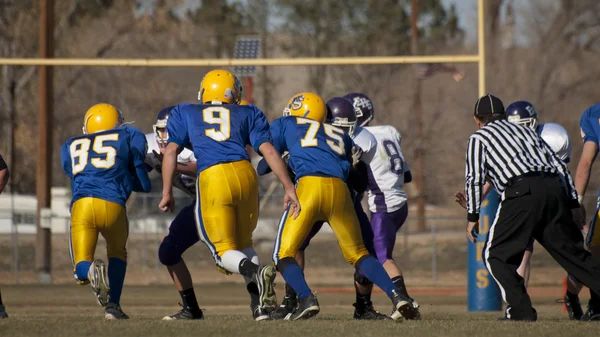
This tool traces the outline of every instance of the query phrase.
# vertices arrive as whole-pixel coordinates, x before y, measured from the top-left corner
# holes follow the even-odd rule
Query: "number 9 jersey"
[[[72,192],[73,196],[71,204],[80,199],[87,197],[91,197],[114,202],[124,207],[132,191],[145,191],[140,185],[149,185],[148,175],[139,178],[135,168],[145,168],[144,160],[146,154],[147,144],[145,135],[139,130],[129,126],[123,126],[112,129],[91,134],[72,137],[61,147],[61,159],[64,172],[72,181]]]

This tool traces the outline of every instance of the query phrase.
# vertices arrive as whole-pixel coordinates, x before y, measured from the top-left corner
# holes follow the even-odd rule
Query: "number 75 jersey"
[[[375,126],[364,128],[371,132],[377,141],[377,149],[373,158],[370,163],[368,173],[369,207],[372,212],[384,212],[391,213],[401,208],[407,202],[407,195],[403,189],[404,179],[404,173],[410,171],[403,154],[401,150],[401,137],[398,131],[392,126]]]
[[[72,137],[61,147],[61,159],[64,172],[72,180],[72,203],[82,198],[93,197],[117,203],[124,207],[126,202],[134,188],[134,180],[137,179],[136,167],[144,166],[144,161],[147,149],[147,143],[145,135],[137,129],[129,126],[124,126],[91,134]]]
[[[281,154],[286,151],[290,152],[289,166],[295,172],[297,180],[304,176],[333,177],[347,181],[350,169],[351,151],[354,144],[351,138],[344,131],[329,124],[325,124],[309,119],[291,116],[276,119],[271,125],[271,135],[273,144]]]

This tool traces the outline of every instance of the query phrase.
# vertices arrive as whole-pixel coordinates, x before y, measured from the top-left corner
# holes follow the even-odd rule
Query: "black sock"
[[[1,292],[0,295],[0,305],[2,305],[2,301]]]
[[[185,309],[189,309],[191,311],[196,311],[200,310],[199,307],[195,294],[194,290],[195,289],[191,288],[179,292],[183,303],[182,303]]]
[[[590,306],[594,308],[596,310],[600,310],[600,296],[595,292],[590,289],[590,293],[591,297],[589,302]]]
[[[394,277],[392,280],[397,289],[399,290],[400,294],[406,297],[410,297],[408,294],[403,277],[404,276],[396,276],[398,277]]]
[[[257,286],[256,283],[252,282],[247,284],[247,290],[250,296],[251,300],[251,308],[254,308],[259,305],[259,291]]]
[[[293,298],[297,298],[297,294],[293,288],[288,284],[286,283],[285,287],[286,291],[286,295]]]
[[[258,272],[259,266],[255,264],[248,259],[246,258],[245,258],[240,261],[239,268],[240,274],[247,277],[251,278],[254,274]]]
[[[371,293],[365,295],[361,295],[357,286],[355,282],[356,302],[356,306],[357,310],[361,311],[367,308],[368,307],[372,306],[371,297]]]

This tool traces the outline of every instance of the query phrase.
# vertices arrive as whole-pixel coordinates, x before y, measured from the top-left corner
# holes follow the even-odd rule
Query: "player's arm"
[[[172,188],[173,188],[173,179],[176,172],[177,164],[177,156],[180,150],[184,148],[185,145],[189,143],[189,136],[187,132],[187,128],[186,123],[182,115],[184,106],[178,104],[172,111],[167,123],[167,129],[169,136],[167,147],[164,152],[162,172],[163,186],[162,199],[158,207],[165,212],[168,211],[173,211],[175,207]]]
[[[69,148],[69,142],[66,142],[61,148],[61,162],[64,173],[70,178],[72,179],[73,178],[72,169],[72,161]]]
[[[8,182],[9,177],[10,175],[7,164],[4,160],[0,154],[0,193],[2,193]]]
[[[287,168],[281,157],[280,153],[273,144],[278,144],[282,151],[287,150],[285,142],[281,135],[283,130],[281,120],[276,120],[273,124],[275,128],[274,133],[277,137],[273,137],[265,116],[261,111],[254,107],[255,113],[253,116],[249,139],[254,151],[262,155],[271,169],[275,174],[282,184],[285,190],[284,203],[284,209],[290,209],[294,219],[300,215],[301,207],[296,194],[294,185],[288,173]],[[276,138],[272,143],[272,138]]]
[[[145,160],[147,149],[147,143],[145,135],[138,130],[133,128],[130,129],[135,130],[131,133],[130,146],[134,170],[133,175],[133,190],[136,192],[141,192],[148,193],[151,189],[151,183],[148,174],[147,165]]]
[[[479,220],[479,216],[482,198],[482,188],[485,183],[485,150],[483,145],[480,140],[475,137],[470,137],[468,142],[467,157],[465,171],[465,192],[466,190],[467,217],[469,222],[476,222]]]
[[[582,201],[587,189],[590,177],[590,173],[594,162],[598,153],[598,144],[592,141],[586,141],[584,144],[582,154],[578,163],[576,171],[575,180],[575,188],[577,192],[580,204]]]

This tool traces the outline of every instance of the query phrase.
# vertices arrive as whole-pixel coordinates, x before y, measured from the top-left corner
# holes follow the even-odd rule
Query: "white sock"
[[[259,258],[253,247],[249,247],[242,250],[242,251],[247,257],[250,261],[257,265],[261,265],[260,264]],[[244,279],[247,285],[252,282],[251,278],[244,276]]]
[[[243,252],[235,250],[229,250],[222,254],[221,258],[221,262],[224,268],[230,272],[238,274],[240,273],[239,268],[240,263],[243,259],[248,258]]]

